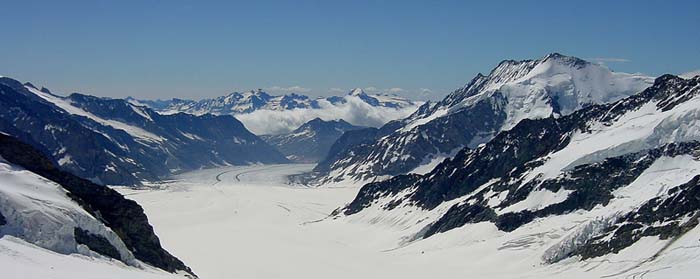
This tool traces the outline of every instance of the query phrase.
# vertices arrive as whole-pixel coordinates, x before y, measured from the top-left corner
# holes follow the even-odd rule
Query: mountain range
[[[319,117],[326,121],[343,120],[357,126],[378,127],[392,120],[403,118],[414,112],[423,102],[409,100],[392,94],[368,94],[359,87],[342,96],[312,97],[294,93],[285,95],[273,96],[261,90],[240,93],[236,92],[223,96],[195,101],[178,99],[164,100],[139,100],[132,98],[126,99],[134,104],[147,106],[162,114],[172,114],[182,112],[197,115],[209,114],[218,115],[232,115],[242,122],[249,130],[257,135],[276,135],[290,133],[305,123]]]
[[[325,158],[315,168],[311,183],[323,184],[329,182],[379,180],[406,173],[426,173],[443,160],[450,157],[463,148],[471,149],[489,141],[500,132],[508,130],[524,119],[535,119],[566,116],[580,109],[596,104],[610,103],[642,91],[653,83],[653,78],[644,75],[612,72],[604,66],[588,62],[578,58],[552,53],[540,59],[519,61],[507,60],[500,63],[487,75],[479,74],[463,87],[456,90],[437,103],[426,103],[407,118],[390,122],[379,128],[373,128],[348,134],[352,139],[340,139]]]
[[[291,161],[302,163],[315,163],[326,156],[331,147],[336,140],[342,136],[345,132],[360,129],[365,127],[355,126],[343,120],[337,120],[325,121],[319,118],[315,118],[296,129],[290,133],[286,134],[267,136],[260,137],[284,154]]]
[[[487,75],[478,75],[437,103],[420,103],[385,95],[370,95],[357,88],[344,96],[313,98],[297,94],[273,96],[259,90],[197,101],[173,99],[153,101],[103,98],[76,93],[66,96],[0,76],[0,235],[6,248],[10,244],[62,255],[73,254],[114,260],[120,265],[164,271],[170,275],[197,277],[189,267],[162,247],[141,206],[103,184],[137,186],[192,170],[233,165],[317,163],[312,172],[288,176],[289,182],[319,186],[313,197],[331,198],[334,210],[328,217],[303,223],[304,233],[313,232],[315,222],[328,229],[336,222],[386,228],[399,245],[381,253],[409,254],[412,246],[429,247],[428,253],[453,253],[438,250],[455,243],[465,252],[480,258],[483,252],[502,263],[538,263],[559,273],[579,264],[587,271],[612,263],[629,267],[619,275],[674,253],[669,259],[693,263],[697,248],[700,212],[700,77],[665,75],[654,78],[645,75],[613,72],[608,67],[554,52],[535,60],[503,60]],[[295,211],[312,210],[314,200],[305,196],[300,204],[286,204],[315,189],[270,189],[248,185],[245,176],[266,177],[275,166],[258,169],[252,167],[229,175],[242,185],[237,193],[273,194],[270,212],[282,212],[285,221]],[[362,126],[336,112],[344,111],[353,115],[391,112],[391,117],[375,118],[381,125]],[[289,129],[259,129],[278,132],[259,136],[250,131],[253,123],[272,125],[279,121]],[[229,171],[205,170],[215,184]],[[249,197],[232,198],[231,203],[254,204]],[[346,204],[333,193],[352,193]],[[230,185],[218,185],[214,194],[229,198],[222,190]],[[225,211],[228,217],[246,213]]]
[[[289,161],[282,154],[246,129],[241,122],[229,115],[204,115],[198,116],[182,113],[162,115],[146,107],[135,105],[123,99],[102,98],[75,93],[65,97],[52,94],[47,88],[38,89],[31,84],[24,84],[4,76],[0,81],[0,131],[14,136],[40,150],[65,170],[98,183],[122,185],[138,185],[145,181],[153,181],[178,172],[214,166],[260,163],[285,163]]]
[[[267,93],[261,89],[244,92],[234,92],[227,95],[214,98],[207,98],[199,100],[187,100],[174,98],[169,100],[141,100],[128,96],[127,100],[135,104],[147,106],[162,114],[172,114],[182,112],[196,115],[209,114],[219,115],[224,114],[238,114],[251,113],[258,110],[267,110],[280,111],[298,109],[320,109],[324,107],[340,105],[348,103],[350,98],[357,98],[363,102],[374,107],[382,107],[399,109],[414,106],[419,103],[395,95],[383,94],[369,95],[359,88],[355,88],[346,95],[313,98],[305,95],[294,93],[275,96]]]
[[[505,242],[512,236],[527,234],[544,236],[540,258],[549,264],[569,259],[584,260],[611,256],[642,241],[658,241],[661,251],[697,227],[700,213],[700,76],[689,79],[665,75],[656,79],[652,85],[639,93],[610,103],[591,105],[566,115],[522,120],[513,127],[500,133],[486,143],[473,148],[463,148],[452,158],[448,158],[427,173],[400,175],[384,181],[365,184],[352,202],[335,212],[335,216],[348,218],[359,215],[376,223],[404,224],[412,234],[405,237],[409,240],[425,239],[463,227],[473,228],[480,223],[490,224],[500,232],[494,237]],[[638,257],[656,257],[653,253],[642,251]]]

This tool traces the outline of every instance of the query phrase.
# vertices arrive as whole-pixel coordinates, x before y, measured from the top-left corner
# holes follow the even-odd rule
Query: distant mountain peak
[[[543,62],[551,61],[555,61],[566,65],[574,66],[578,68],[580,68],[590,64],[591,63],[587,61],[573,56],[569,56],[554,52],[554,53],[549,54],[542,59],[540,60]]]
[[[353,96],[358,96],[367,95],[362,88],[353,88],[348,94],[348,95]]]
[[[398,96],[382,94],[368,94],[360,88],[355,88],[345,95],[322,97],[311,97],[298,93],[292,93],[281,95],[271,95],[261,89],[229,93],[228,95],[198,100],[184,100],[180,99],[162,100],[138,100],[131,98],[130,101],[139,103],[147,106],[162,114],[173,114],[179,112],[183,112],[197,115],[206,114],[247,114],[258,110],[279,111],[302,109],[328,109],[327,103],[336,106],[341,106],[347,103],[349,99],[355,100],[359,99],[363,102],[373,107],[379,107],[393,109],[404,109],[418,106],[421,102],[415,102]]]
[[[323,126],[349,127],[352,127],[353,125],[342,119],[323,120],[319,117],[317,117],[305,123],[295,130],[302,130],[308,128],[317,129]]]
[[[39,90],[31,84],[23,85],[13,79],[0,79],[0,120],[3,132],[16,136],[46,151],[52,160],[63,168],[81,176],[102,183],[120,185],[136,185],[148,180],[154,180],[177,171],[224,164],[248,164],[252,162],[275,163],[287,162],[283,155],[246,129],[242,123],[233,117],[224,116],[177,114],[160,115],[133,99],[127,100],[73,93],[65,97],[51,94],[44,90]],[[203,151],[210,151],[212,155],[198,156]],[[20,116],[28,121],[14,121]],[[45,136],[47,130],[51,136]]]
[[[22,85],[29,87],[34,88],[32,89],[37,89],[38,91],[38,88],[36,86],[29,82],[26,82]]]
[[[311,123],[315,123],[326,122],[319,117],[315,117],[317,118],[314,118],[306,123],[307,124]]]
[[[357,140],[358,146],[346,146],[331,158],[323,161],[316,170],[322,172],[332,169],[320,181],[337,181],[345,179],[363,180],[411,172],[423,164],[438,162],[441,158],[450,157],[454,151],[464,147],[472,148],[489,141],[500,132],[511,129],[522,120],[565,116],[593,104],[610,103],[642,91],[653,83],[653,78],[644,75],[613,72],[606,67],[577,58],[556,53],[551,53],[539,59],[529,60],[503,60],[487,75],[479,74],[463,87],[456,90],[434,105],[425,105],[403,120],[387,124],[374,134],[367,133],[367,139]]]
[[[342,119],[332,120],[326,120],[316,117],[300,126],[291,132],[286,134],[263,136],[261,137],[270,144],[276,147],[289,159],[293,161],[306,163],[313,162],[317,162],[325,156],[326,156],[332,146],[346,131],[357,130],[363,128],[351,124]]]

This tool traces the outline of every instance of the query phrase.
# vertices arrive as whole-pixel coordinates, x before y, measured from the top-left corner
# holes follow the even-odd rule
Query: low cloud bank
[[[700,69],[696,70],[684,73],[680,75],[682,77],[688,79],[692,78],[696,76],[700,75]]]
[[[317,109],[298,109],[281,111],[265,110],[259,110],[251,113],[234,115],[252,132],[258,135],[270,135],[287,133],[297,128],[303,124],[317,117],[326,120],[335,120],[342,119],[354,125],[374,127],[378,127],[390,121],[407,117],[417,109],[419,105],[398,109],[382,107],[374,107],[353,96],[346,96],[347,103],[335,105],[323,100],[319,102],[321,108]]]

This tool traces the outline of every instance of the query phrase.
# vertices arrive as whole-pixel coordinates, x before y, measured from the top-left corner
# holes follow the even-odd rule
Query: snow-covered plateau
[[[423,214],[397,209],[383,215],[361,213],[340,218],[329,217],[329,213],[352,200],[361,186],[348,184],[337,187],[310,188],[287,184],[285,176],[310,170],[314,166],[306,164],[214,168],[185,173],[144,189],[117,187],[118,191],[143,206],[164,247],[180,257],[202,278],[589,278],[686,278],[700,271],[699,228],[695,228],[663,249],[657,257],[649,257],[668,243],[649,236],[618,253],[582,261],[570,259],[547,265],[542,256],[548,249],[566,241],[583,222],[592,221],[589,213],[582,212],[538,220],[512,232],[499,231],[492,223],[485,222],[467,225],[420,240],[409,239],[423,225],[421,218],[432,218]],[[679,159],[656,167],[662,169],[684,164]]]

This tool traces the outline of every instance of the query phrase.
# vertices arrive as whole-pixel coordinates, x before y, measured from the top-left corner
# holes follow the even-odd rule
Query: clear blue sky
[[[664,73],[682,73],[700,68],[700,1],[330,1],[61,1],[39,1],[23,0],[2,2],[0,53],[0,74],[46,86],[61,93],[80,92],[102,96],[156,98],[182,97],[193,98],[222,95],[235,90],[265,88],[280,94],[292,86],[309,95],[323,95],[336,89],[347,90],[353,87],[398,88],[394,90],[413,97],[423,91],[437,98],[462,85],[479,72],[487,72],[501,60],[537,58],[554,51],[583,58],[609,58],[606,64],[614,70],[658,75]]]

